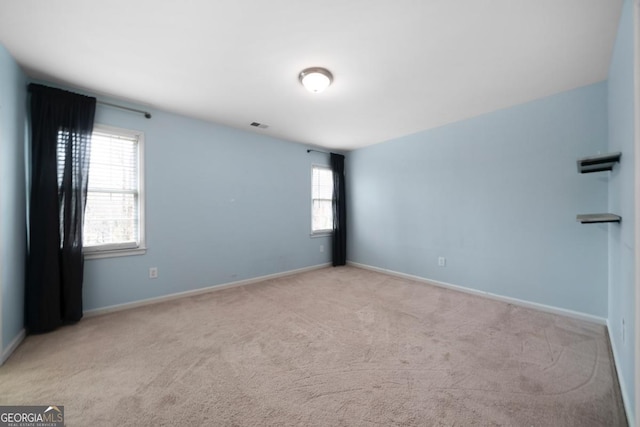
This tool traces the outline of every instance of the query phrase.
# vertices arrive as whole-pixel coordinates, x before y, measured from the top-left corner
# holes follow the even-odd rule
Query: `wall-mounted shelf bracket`
[[[621,152],[612,153],[581,158],[577,160],[578,173],[589,173],[603,171],[611,171],[615,163],[619,162],[621,157]]]
[[[617,215],[608,213],[604,213],[600,214],[585,214],[577,215],[576,220],[584,224],[591,223],[601,223],[614,222],[618,223],[621,221],[621,217]]]

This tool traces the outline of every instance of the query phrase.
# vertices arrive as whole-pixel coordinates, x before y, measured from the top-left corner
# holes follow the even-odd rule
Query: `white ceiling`
[[[336,149],[354,149],[604,80],[607,76],[622,0],[239,0],[185,0],[181,1],[137,0],[88,1],[84,0],[0,0],[0,40],[30,76],[162,109],[284,139]],[[323,94],[310,94],[298,82],[298,72],[313,65],[327,68],[334,74],[334,82]],[[269,125],[269,129],[256,129],[248,125],[254,121]]]

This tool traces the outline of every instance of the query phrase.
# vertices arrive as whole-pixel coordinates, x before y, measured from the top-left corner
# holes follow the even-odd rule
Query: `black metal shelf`
[[[577,215],[576,219],[583,224],[594,223],[609,223],[611,222],[618,223],[621,221],[621,217],[617,215],[608,213],[603,213],[601,214],[583,214]]]
[[[603,154],[581,158],[577,160],[578,173],[590,173],[604,171],[611,171],[616,163],[620,162],[621,152],[617,152],[613,153]],[[600,213],[598,214],[580,214],[576,216],[577,221],[583,224],[600,223],[621,223],[621,216],[609,213]]]
[[[581,158],[577,160],[578,173],[590,173],[604,171],[611,171],[613,168],[615,163],[619,163],[621,156],[621,152],[612,153]]]

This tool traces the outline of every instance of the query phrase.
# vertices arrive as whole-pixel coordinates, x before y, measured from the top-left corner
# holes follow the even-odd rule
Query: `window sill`
[[[333,231],[324,231],[320,232],[312,232],[310,235],[311,239],[312,238],[331,237],[333,235]]]
[[[97,251],[85,252],[85,259],[87,260],[105,258],[120,257],[129,256],[144,255],[146,252],[146,248],[136,248],[134,249],[125,249],[111,250]]]

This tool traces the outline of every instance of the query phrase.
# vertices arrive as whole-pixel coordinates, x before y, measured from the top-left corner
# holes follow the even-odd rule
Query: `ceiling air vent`
[[[252,122],[250,125],[250,126],[257,127],[263,129],[265,129],[269,127],[268,125],[256,122]]]

